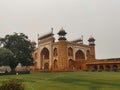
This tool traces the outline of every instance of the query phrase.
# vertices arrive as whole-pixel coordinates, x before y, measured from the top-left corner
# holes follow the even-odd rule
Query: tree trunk
[[[14,66],[10,66],[11,70],[11,72],[16,72],[15,67],[16,69],[16,66],[12,67]]]

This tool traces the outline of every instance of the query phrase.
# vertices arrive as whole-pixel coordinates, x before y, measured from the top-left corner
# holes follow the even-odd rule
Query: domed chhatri
[[[93,36],[90,36],[89,40],[88,38],[89,44],[90,45],[95,45],[94,41],[95,43],[95,40]]]
[[[63,28],[63,26],[58,33],[59,36],[65,36],[67,34]]]
[[[91,37],[87,40],[90,41],[95,41],[94,37],[93,36],[89,36]]]
[[[66,40],[65,34],[66,35],[67,34],[63,28],[63,26],[58,33],[59,37],[58,41],[59,40]]]

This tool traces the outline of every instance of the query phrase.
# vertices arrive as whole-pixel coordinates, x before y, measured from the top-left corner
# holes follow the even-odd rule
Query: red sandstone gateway
[[[83,37],[80,38],[73,41],[67,41],[66,37],[64,36],[67,34],[65,30],[62,27],[58,33],[59,37],[57,42],[55,42],[55,40],[54,36],[53,31],[44,35],[40,36],[38,36],[38,47],[36,47],[34,52],[33,53],[33,57],[35,61],[34,67],[32,68],[34,72],[35,71],[89,71],[87,70],[94,71],[118,71],[120,68],[120,58],[112,59],[97,60],[95,57],[95,40],[92,36],[88,39],[89,45],[84,44],[83,41]],[[34,41],[34,45],[36,44]]]

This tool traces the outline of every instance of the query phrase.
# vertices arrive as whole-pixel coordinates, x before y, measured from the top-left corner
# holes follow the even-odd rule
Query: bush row
[[[30,74],[30,71],[17,71],[13,72],[10,72],[0,73],[0,75],[10,75],[23,74]]]

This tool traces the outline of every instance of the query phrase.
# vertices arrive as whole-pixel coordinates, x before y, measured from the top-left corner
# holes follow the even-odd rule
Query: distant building
[[[120,58],[97,60],[95,57],[95,40],[92,36],[88,39],[89,45],[87,45],[83,43],[83,39],[82,37],[79,39],[72,41],[67,41],[66,37],[65,37],[67,33],[62,27],[61,30],[57,33],[59,36],[58,42],[55,42],[55,40],[53,32],[47,33],[46,35],[40,36],[38,38],[38,46],[33,53],[33,58],[35,59],[34,68],[33,70],[36,71],[52,70],[55,71],[76,71],[80,70],[82,71],[89,70],[106,71],[115,70],[119,70],[120,68]],[[33,44],[35,45],[35,41]]]

